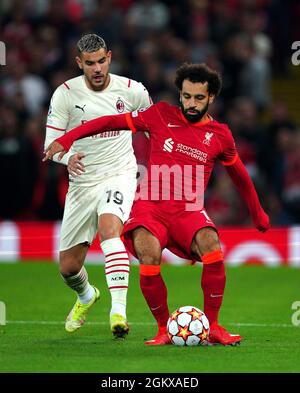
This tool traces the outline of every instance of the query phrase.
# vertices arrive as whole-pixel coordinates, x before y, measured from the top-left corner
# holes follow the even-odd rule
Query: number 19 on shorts
[[[106,190],[107,198],[107,203],[110,203],[111,201],[119,205],[122,205],[123,203],[124,198],[122,193],[120,191],[116,191],[108,190],[107,192]]]

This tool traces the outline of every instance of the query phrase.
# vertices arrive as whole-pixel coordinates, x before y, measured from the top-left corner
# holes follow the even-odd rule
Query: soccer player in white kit
[[[69,187],[66,199],[61,231],[59,260],[60,264],[60,273],[65,283],[77,293],[77,300],[66,320],[65,329],[69,332],[73,332],[82,326],[85,321],[88,309],[100,298],[100,291],[90,284],[84,262],[89,247],[98,231],[101,247],[105,256],[105,272],[107,284],[111,294],[110,326],[114,337],[124,337],[129,331],[126,314],[126,301],[129,277],[129,264],[128,255],[120,237],[124,222],[128,219],[136,190],[137,165],[132,146],[132,135],[126,131],[112,131],[78,140],[60,162],[56,154],[53,160],[67,166],[69,174]],[[142,84],[133,80],[109,73],[111,54],[102,38],[94,34],[86,34],[77,42],[78,55],[75,60],[84,74],[67,81],[56,89],[51,100],[47,121],[45,148],[58,137],[84,122],[100,116],[129,112],[152,105],[150,95]]]

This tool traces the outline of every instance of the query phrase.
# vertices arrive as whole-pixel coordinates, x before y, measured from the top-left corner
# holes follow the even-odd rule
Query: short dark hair
[[[216,96],[220,93],[222,85],[222,80],[220,75],[217,71],[213,70],[204,63],[196,64],[189,63],[185,63],[179,67],[176,72],[175,79],[175,84],[178,89],[182,91],[182,85],[184,80],[188,80],[193,83],[197,83],[198,82],[203,83],[208,82],[208,93]]]
[[[83,35],[77,43],[77,48],[79,53],[85,52],[89,52],[89,53],[98,51],[99,49],[103,48],[107,51],[107,46],[103,38],[102,38],[96,34],[85,34],[87,35]]]

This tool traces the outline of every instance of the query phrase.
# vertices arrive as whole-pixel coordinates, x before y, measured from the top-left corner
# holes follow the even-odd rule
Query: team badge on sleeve
[[[136,110],[132,112],[132,117],[138,117],[139,113],[142,112],[146,111],[148,108],[141,108],[138,110]]]

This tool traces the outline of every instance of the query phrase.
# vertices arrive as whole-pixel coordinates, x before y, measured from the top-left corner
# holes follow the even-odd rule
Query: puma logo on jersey
[[[213,138],[213,133],[206,132],[205,137],[204,141],[203,139],[203,144],[205,144],[209,146],[211,142],[212,136]]]
[[[84,107],[87,105],[85,105],[82,107],[78,106],[80,105],[75,105],[75,109],[79,109],[83,111],[84,112],[85,112]]]
[[[174,146],[174,140],[173,142],[172,138],[169,138],[165,140],[164,144],[163,151],[172,152],[172,151],[174,147],[173,144]]]

